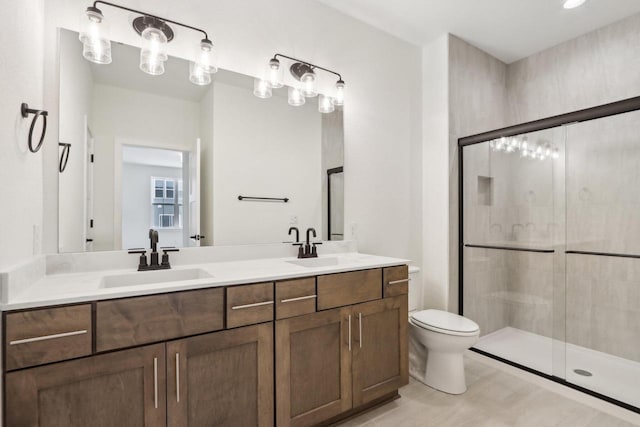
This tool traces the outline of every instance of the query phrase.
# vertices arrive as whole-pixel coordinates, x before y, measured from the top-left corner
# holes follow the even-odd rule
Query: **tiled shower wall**
[[[549,208],[544,206],[516,207],[523,194],[519,184],[503,190],[517,200],[498,214],[484,206],[473,206],[476,200],[465,200],[465,216],[476,215],[475,219],[465,227],[465,243],[479,243],[491,241],[548,243],[551,235],[557,236],[550,242],[557,251],[551,262],[542,261],[544,254],[509,254],[483,249],[465,249],[465,314],[478,321],[484,334],[505,326],[512,326],[634,360],[640,360],[640,260],[573,255],[564,256],[564,238],[569,249],[576,249],[640,254],[640,192],[632,190],[640,186],[640,140],[622,124],[612,126],[600,121],[593,121],[603,129],[572,126],[566,127],[568,146],[568,172],[564,183],[564,156],[555,163],[552,193],[553,221],[549,222]],[[565,113],[640,95],[640,74],[628,71],[640,68],[640,15],[636,15],[503,67],[505,71],[480,61],[475,64],[480,72],[459,77],[474,85],[491,69],[493,77],[485,77],[487,87],[494,88],[494,94],[485,99],[490,112],[502,108],[504,120],[487,119],[485,128],[463,133],[452,132],[451,145],[456,144],[458,138],[479,132]],[[452,201],[450,208],[451,285],[450,310],[456,310],[457,286],[457,204]],[[485,146],[486,153],[478,155],[476,168],[465,159],[465,170],[472,173],[474,182],[464,184],[478,192],[478,176],[493,177],[481,169],[489,166],[489,150]],[[464,122],[469,114],[451,99],[450,114],[459,122]],[[451,193],[457,196],[457,170],[452,163],[450,185]],[[505,75],[505,88],[496,88],[493,83]],[[562,219],[565,215],[565,193],[566,197],[567,228],[565,233]],[[494,203],[499,202],[500,188],[494,188]],[[452,50],[462,50],[458,39]],[[527,223],[536,223],[536,228],[527,230]],[[494,161],[492,173],[500,173]],[[524,187],[528,186],[525,178],[519,181]],[[500,185],[494,175],[493,186]],[[505,97],[504,105],[500,106],[501,96]],[[563,134],[555,136],[562,142]],[[474,276],[474,284],[467,282]]]

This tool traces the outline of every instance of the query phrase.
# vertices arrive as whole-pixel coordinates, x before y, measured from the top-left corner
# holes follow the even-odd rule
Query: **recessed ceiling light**
[[[576,8],[580,6],[586,2],[586,0],[565,0],[565,1],[563,5],[564,9],[571,9]]]

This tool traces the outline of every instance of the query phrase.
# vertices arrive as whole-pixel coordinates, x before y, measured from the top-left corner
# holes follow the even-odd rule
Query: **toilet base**
[[[440,391],[455,395],[464,393],[467,389],[465,375],[463,353],[441,353],[432,351],[428,351],[427,361],[424,376],[424,383],[429,386]]]

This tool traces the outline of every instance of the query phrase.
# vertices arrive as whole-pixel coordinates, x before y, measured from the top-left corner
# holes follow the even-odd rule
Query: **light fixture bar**
[[[313,69],[319,69],[328,72],[337,76],[338,76],[339,80],[343,80],[341,74],[332,70],[319,66],[303,60],[285,55],[283,54],[277,53],[272,57],[276,59],[278,58],[276,57],[280,57],[284,58],[301,63],[305,64]]]
[[[200,32],[204,34],[204,38],[208,40],[208,35],[206,31],[202,29],[195,27],[176,21],[165,18],[152,14],[138,10],[105,1],[99,0],[95,0],[92,7],[96,8],[97,4],[102,4],[106,5],[131,12],[154,18],[158,20],[170,23],[186,28],[196,31]]]

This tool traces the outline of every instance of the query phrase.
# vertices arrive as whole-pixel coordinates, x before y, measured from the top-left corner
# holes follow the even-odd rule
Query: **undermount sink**
[[[286,261],[288,263],[304,267],[312,268],[315,267],[322,267],[336,265],[338,264],[338,257],[323,257],[321,258],[312,258],[298,259],[290,261]]]
[[[132,273],[106,276],[102,278],[100,288],[106,288],[130,286],[170,282],[189,281],[214,277],[202,269],[179,269],[175,270],[170,269],[166,270],[146,271]]]

